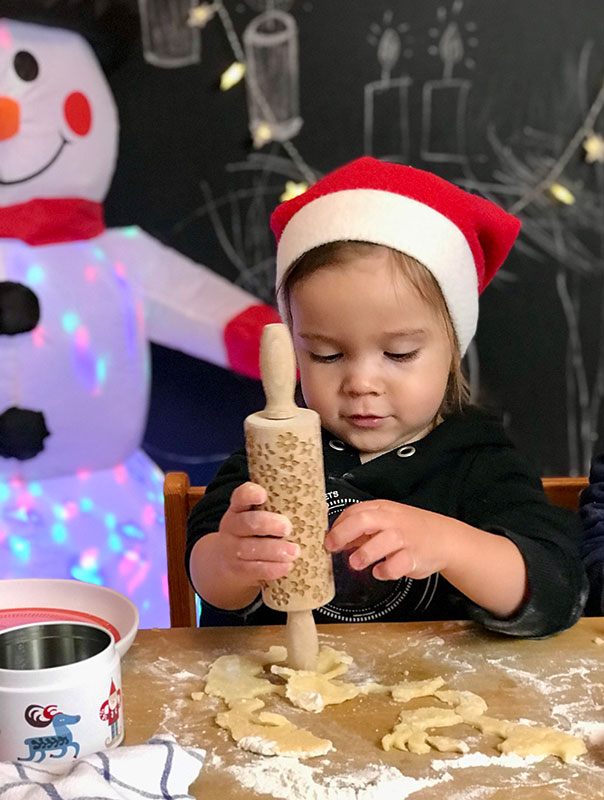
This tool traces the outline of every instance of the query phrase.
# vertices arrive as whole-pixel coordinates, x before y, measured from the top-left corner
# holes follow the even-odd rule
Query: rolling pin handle
[[[302,610],[300,611],[288,611],[287,616],[286,632],[287,662],[289,667],[296,670],[316,671],[319,650],[318,641],[318,636],[312,610]]]
[[[266,399],[265,409],[260,413],[263,417],[271,419],[289,419],[296,415],[298,408],[295,403],[294,396],[296,381],[296,360],[292,341],[289,331],[283,323],[275,323],[264,326],[261,339],[260,360],[262,382]]]

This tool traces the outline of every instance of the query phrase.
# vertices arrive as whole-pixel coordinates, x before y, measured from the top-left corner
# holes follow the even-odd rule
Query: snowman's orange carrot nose
[[[19,131],[20,117],[20,105],[14,100],[7,97],[0,97],[0,140],[5,140],[14,136]]]

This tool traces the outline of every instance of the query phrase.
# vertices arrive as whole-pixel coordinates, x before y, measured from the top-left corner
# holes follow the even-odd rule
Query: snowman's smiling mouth
[[[30,180],[40,175],[52,166],[57,160],[61,154],[64,148],[70,142],[61,135],[61,142],[56,152],[48,162],[44,166],[27,176],[11,180],[4,180],[0,177],[0,184],[5,186],[19,184]]]

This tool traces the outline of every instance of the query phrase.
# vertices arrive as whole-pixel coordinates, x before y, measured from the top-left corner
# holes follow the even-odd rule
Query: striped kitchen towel
[[[171,735],[161,734],[141,745],[119,747],[98,752],[78,760],[50,765],[18,762],[0,762],[0,800],[93,800],[187,800],[189,787],[198,775],[203,765],[205,751],[197,748],[183,748]]]

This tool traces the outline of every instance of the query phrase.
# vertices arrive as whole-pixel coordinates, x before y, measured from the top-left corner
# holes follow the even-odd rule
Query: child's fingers
[[[292,532],[292,525],[289,519],[285,516],[276,512],[260,511],[243,511],[238,514],[237,519],[238,535],[244,537],[286,537]]]
[[[404,576],[411,577],[428,577],[425,575],[415,575],[416,569],[416,563],[414,557],[408,549],[401,549],[374,566],[372,574],[377,580],[396,580]]]
[[[370,511],[361,510],[358,514],[344,516],[345,511],[335,522],[325,539],[325,545],[326,549],[332,552],[337,552],[344,549],[350,548],[356,540],[363,536],[371,536],[379,532],[383,527],[379,518]]]
[[[391,555],[404,547],[404,543],[400,530],[386,529],[369,538],[350,555],[349,562],[351,567],[356,570],[361,570]]]
[[[255,506],[259,505],[266,501],[267,497],[266,490],[259,485],[251,482],[247,482],[237,487],[233,492],[232,491],[229,509],[236,513],[243,511],[249,510]]]
[[[279,539],[258,537],[245,537],[240,540],[235,554],[237,558],[243,561],[260,562],[277,562],[290,563],[300,556],[300,548],[297,544]]]
[[[284,562],[258,561],[244,561],[242,560],[238,562],[238,577],[243,584],[254,586],[260,586],[263,582],[275,580],[284,577],[291,571],[293,564]]]

